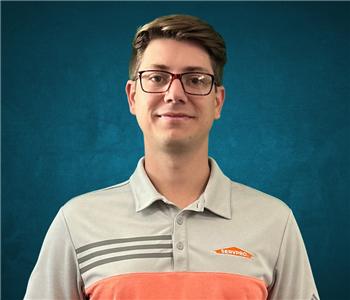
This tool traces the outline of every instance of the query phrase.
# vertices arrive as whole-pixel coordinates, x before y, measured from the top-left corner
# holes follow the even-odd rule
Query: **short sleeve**
[[[83,291],[83,285],[78,266],[76,256],[75,249],[72,243],[62,210],[61,209],[51,225],[48,231],[41,249],[37,263],[30,277],[27,288],[26,294],[24,300],[45,299],[62,299],[80,300],[85,299]]]
[[[269,300],[299,299],[308,300],[318,300],[319,298],[312,273],[309,261],[303,240],[297,224],[292,212],[290,212],[284,233],[277,262],[274,271],[274,281],[273,285],[269,287]]]

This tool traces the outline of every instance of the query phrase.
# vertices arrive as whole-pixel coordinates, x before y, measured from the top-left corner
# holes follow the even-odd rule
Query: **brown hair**
[[[219,86],[222,85],[223,75],[223,68],[227,61],[226,54],[226,46],[224,41],[220,34],[215,31],[212,26],[200,19],[189,15],[170,15],[168,16],[160,17],[138,29],[136,34],[132,42],[133,48],[129,65],[129,76],[131,80],[135,80],[136,78],[143,54],[151,40],[162,38],[168,38],[180,41],[190,41],[195,43],[204,48],[209,54],[214,72],[215,80]]]

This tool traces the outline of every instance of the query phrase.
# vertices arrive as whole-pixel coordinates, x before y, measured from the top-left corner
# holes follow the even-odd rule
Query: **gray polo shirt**
[[[144,158],[142,158],[130,179],[124,183],[77,197],[69,201],[60,209],[47,234],[37,263],[30,278],[25,299],[256,299],[297,299],[318,300],[318,296],[304,244],[295,219],[290,209],[278,199],[243,185],[233,182],[223,174],[214,160],[209,158],[211,173],[206,189],[199,199],[182,210],[158,193],[150,181],[144,169]]]

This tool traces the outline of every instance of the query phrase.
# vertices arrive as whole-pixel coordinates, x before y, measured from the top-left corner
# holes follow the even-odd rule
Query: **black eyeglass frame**
[[[142,90],[146,93],[151,93],[155,94],[164,93],[168,91],[172,83],[175,79],[179,79],[183,89],[186,94],[198,96],[206,96],[210,94],[212,90],[213,86],[213,85],[218,86],[216,81],[215,80],[215,76],[211,74],[207,73],[199,72],[188,72],[179,74],[175,74],[167,71],[161,70],[144,70],[138,72],[138,77],[133,81],[140,79],[140,85]],[[144,90],[142,83],[141,77],[144,72],[161,72],[169,74],[173,77],[172,78],[167,89],[165,91],[157,92],[149,92]],[[182,77],[188,74],[198,74],[209,75],[212,79],[212,81],[210,89],[208,93],[204,94],[196,94],[187,92],[184,86],[182,81]]]

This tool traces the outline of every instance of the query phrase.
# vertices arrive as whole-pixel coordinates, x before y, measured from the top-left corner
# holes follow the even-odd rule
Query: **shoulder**
[[[214,159],[210,158],[209,160],[211,167],[211,176],[208,185],[207,199],[218,199],[226,204],[230,202],[232,214],[238,213],[244,216],[258,214],[262,215],[277,214],[290,215],[290,208],[282,201],[275,197],[248,186],[233,181],[223,173]],[[218,200],[215,201],[215,205],[218,205]],[[211,203],[213,207],[214,203]]]
[[[128,202],[132,198],[129,180],[122,183],[98,190],[86,193],[73,198],[66,203],[62,208],[62,211],[65,216],[74,215],[78,213],[88,215],[93,213],[93,212],[102,208],[106,210],[113,206],[119,201],[127,200]]]
[[[231,196],[235,197],[235,196],[239,195],[241,199],[249,204],[253,204],[258,206],[262,206],[270,208],[270,207],[274,207],[277,209],[285,210],[289,210],[289,207],[281,200],[273,196],[253,188],[242,184],[231,181]]]
[[[259,219],[266,218],[266,219],[271,218],[279,219],[280,221],[287,220],[291,212],[291,210],[286,203],[279,199],[273,196],[248,186],[238,183],[231,181],[231,197],[232,211],[246,212]]]

